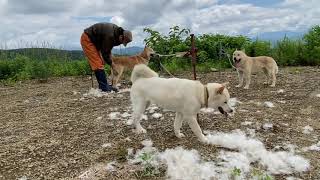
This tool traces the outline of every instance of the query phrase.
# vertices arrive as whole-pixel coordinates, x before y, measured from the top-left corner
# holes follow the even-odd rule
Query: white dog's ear
[[[241,51],[245,52],[245,48],[244,47]]]
[[[225,86],[221,86],[219,89],[218,87],[217,94],[222,94],[223,90],[224,90]]]
[[[226,83],[222,83],[222,87],[223,86],[226,88],[230,87],[229,86],[229,82],[224,82]]]

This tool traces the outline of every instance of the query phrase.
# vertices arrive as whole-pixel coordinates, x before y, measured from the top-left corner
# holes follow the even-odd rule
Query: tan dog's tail
[[[275,74],[277,74],[279,69],[278,68],[277,63],[275,66]]]
[[[131,75],[131,82],[133,83],[137,80],[141,78],[145,78],[158,77],[158,74],[154,71],[144,64],[138,64],[140,65],[135,65]]]

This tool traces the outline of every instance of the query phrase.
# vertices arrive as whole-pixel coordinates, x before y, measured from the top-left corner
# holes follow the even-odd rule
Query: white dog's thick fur
[[[272,78],[272,82],[271,87],[275,87],[276,81],[276,75],[278,72],[278,67],[276,61],[271,57],[266,56],[250,57],[246,55],[243,51],[236,50],[233,54],[233,57],[234,65],[237,69],[239,78],[239,85],[236,86],[240,88],[243,84],[243,80],[245,79],[246,83],[244,87],[244,89],[249,89],[249,87],[251,80],[251,73],[254,73],[259,71],[263,71],[265,74],[267,78],[267,80],[266,84],[270,83],[269,82],[269,79]]]
[[[201,142],[206,142],[206,138],[203,134],[197,122],[196,116],[202,106],[203,107],[207,102],[208,107],[218,109],[222,113],[226,115],[233,111],[227,103],[230,97],[228,90],[225,88],[225,84],[209,83],[205,86],[198,81],[174,78],[167,79],[158,77],[158,74],[145,65],[141,64],[134,67],[131,77],[132,84],[130,95],[133,108],[133,116],[134,124],[137,133],[146,133],[146,130],[141,126],[140,121],[143,113],[150,103],[154,103],[163,108],[171,110],[176,112],[176,115],[174,123],[174,130],[175,134],[178,138],[185,137],[180,131],[183,121],[187,121],[191,129]]]

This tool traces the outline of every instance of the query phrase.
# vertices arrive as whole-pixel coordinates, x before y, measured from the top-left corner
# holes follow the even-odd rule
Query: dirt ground
[[[77,179],[80,175],[91,167],[112,161],[118,161],[117,171],[98,175],[94,179],[137,179],[141,178],[135,169],[128,166],[125,159],[128,148],[142,149],[141,140],[151,139],[155,147],[162,151],[166,149],[181,146],[187,149],[197,149],[201,155],[208,158],[215,155],[221,148],[210,145],[201,144],[196,138],[187,125],[182,126],[186,137],[178,140],[174,135],[173,128],[174,113],[158,110],[165,117],[161,122],[156,120],[149,115],[149,120],[141,123],[149,131],[144,135],[136,135],[132,132],[132,128],[119,119],[110,119],[109,114],[113,112],[131,112],[130,105],[129,92],[114,94],[99,98],[82,96],[91,89],[91,81],[89,77],[66,77],[50,79],[45,83],[39,83],[37,80],[19,83],[11,87],[0,85],[0,179],[15,179],[19,178],[32,179]],[[233,118],[227,120],[220,115],[208,114],[200,114],[199,123],[203,130],[229,132],[236,129],[245,131],[248,127],[256,129],[256,135],[265,145],[267,149],[273,149],[286,143],[296,145],[297,153],[310,160],[311,168],[308,172],[289,175],[303,179],[320,179],[320,153],[316,151],[301,151],[302,148],[316,144],[320,139],[320,97],[315,96],[320,93],[320,69],[316,67],[289,67],[280,69],[277,84],[275,88],[268,87],[261,83],[265,77],[261,75],[253,75],[250,90],[234,87],[238,82],[236,71],[213,72],[199,75],[199,79],[202,83],[213,82],[230,82],[229,92],[241,102]],[[312,134],[303,134],[303,128],[309,124],[313,129]],[[266,123],[273,123],[273,128],[267,131],[261,127]],[[267,100],[274,104],[275,108],[267,108],[262,105]],[[176,76],[192,79],[192,73],[183,73]],[[240,125],[245,121],[252,121],[252,125],[248,126]],[[163,172],[156,179],[165,179],[165,173]],[[111,147],[107,148],[101,147],[107,143],[112,143]],[[277,175],[275,179],[283,179],[287,176]],[[127,81],[123,81],[124,86],[129,86]],[[284,89],[283,93],[277,91]],[[132,141],[127,141],[128,136]]]

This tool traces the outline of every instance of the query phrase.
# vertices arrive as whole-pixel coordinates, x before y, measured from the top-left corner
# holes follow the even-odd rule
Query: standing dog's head
[[[149,61],[151,57],[155,56],[156,55],[155,51],[151,48],[147,46],[146,45],[142,53],[143,58],[144,57]]]
[[[208,107],[212,108],[216,110],[218,109],[220,112],[226,116],[228,116],[228,113],[232,113],[233,111],[228,102],[230,98],[230,95],[226,86],[229,84],[227,83],[220,84],[216,83],[209,83],[207,84],[208,92]]]
[[[236,50],[235,52],[234,50],[232,61],[233,59],[234,65],[235,67],[239,67],[246,58],[248,56],[243,52],[245,51]]]

